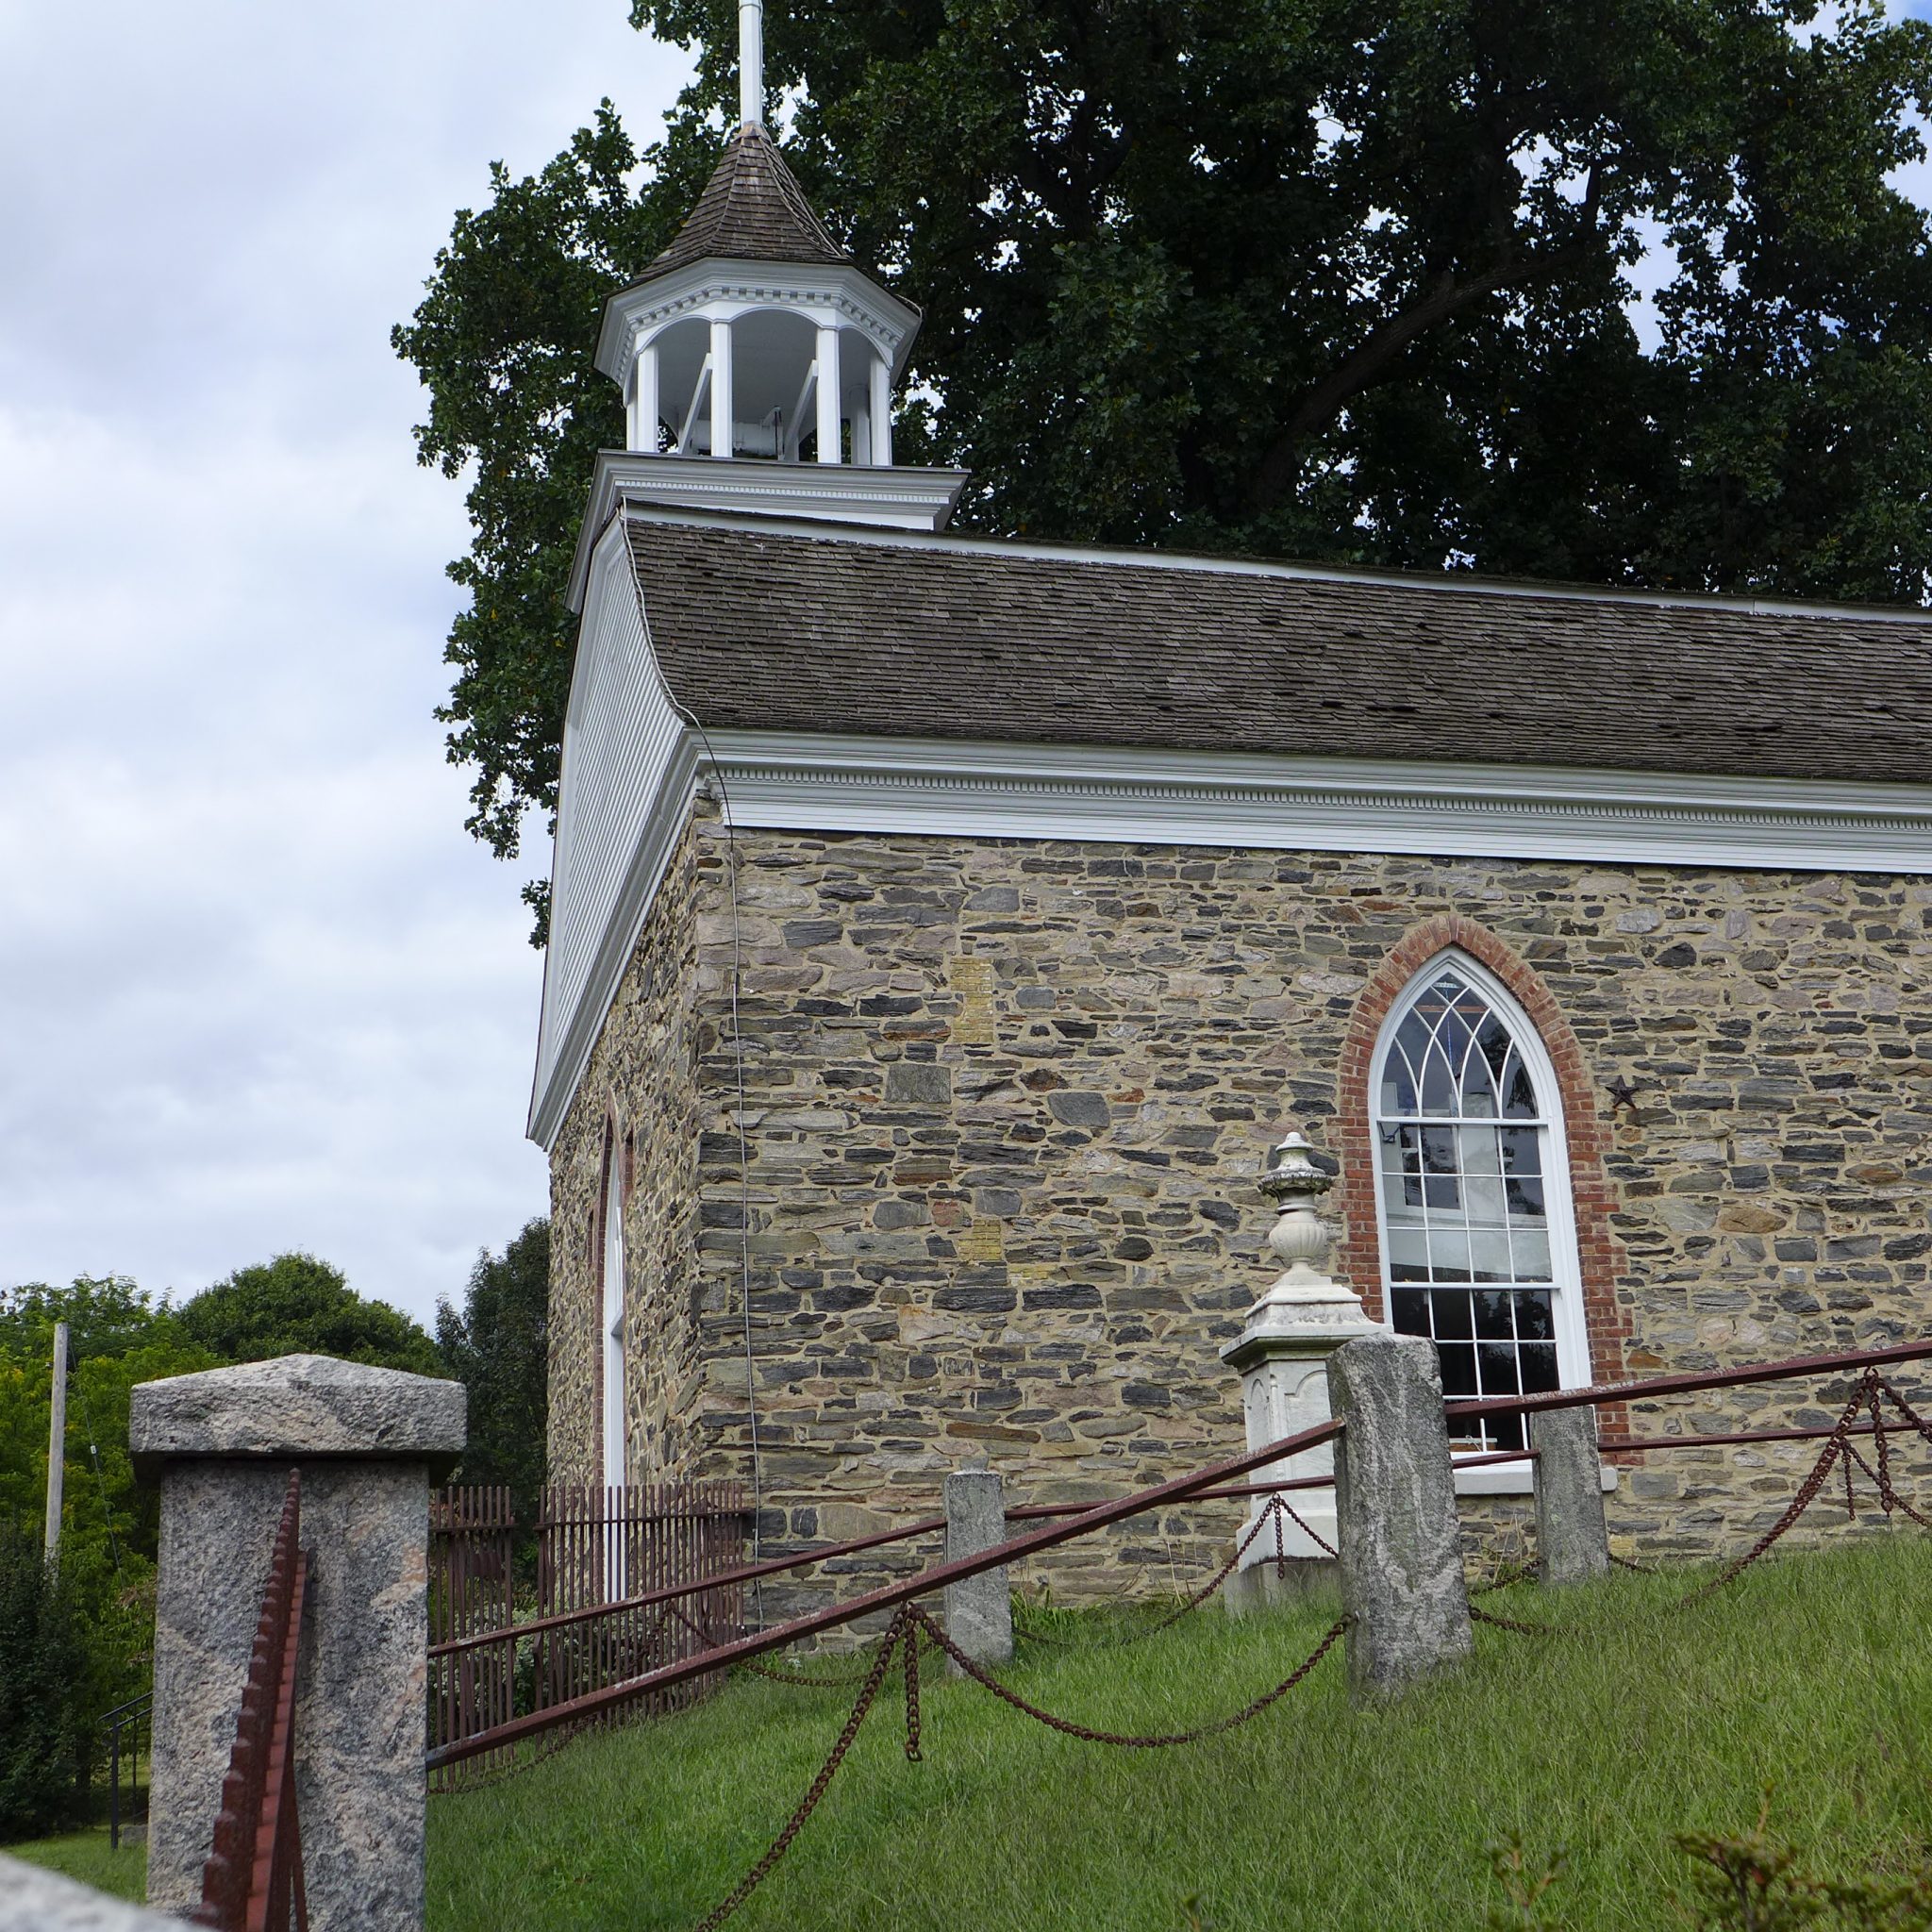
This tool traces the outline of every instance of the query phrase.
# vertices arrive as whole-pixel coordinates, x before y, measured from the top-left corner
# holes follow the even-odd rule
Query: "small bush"
[[[1872,1871],[1840,1878],[1812,1876],[1800,1848],[1774,1835],[1769,1828],[1773,1792],[1767,1786],[1755,1827],[1738,1834],[1678,1833],[1674,1843],[1697,1867],[1692,1899],[1678,1901],[1680,1912],[1700,1932],[1805,1932],[1805,1928],[1842,1928],[1842,1932],[1932,1932],[1932,1864],[1902,1875]]]
[[[91,1756],[90,1689],[92,1674],[80,1613],[69,1583],[46,1569],[38,1541],[0,1526],[0,1841],[37,1836],[85,1817]]]

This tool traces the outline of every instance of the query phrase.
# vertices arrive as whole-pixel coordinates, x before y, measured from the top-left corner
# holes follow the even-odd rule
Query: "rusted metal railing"
[[[152,1747],[153,1694],[151,1689],[106,1712],[100,1724],[109,1737],[109,1823],[110,1849],[119,1850],[124,1825],[123,1794],[123,1764],[126,1766],[127,1821],[132,1822],[142,1790],[141,1741],[144,1731]]]
[[[589,1692],[705,1649],[689,1622],[646,1613],[656,1593],[672,1590],[697,1598],[693,1621],[707,1629],[736,1636],[743,1622],[742,1587],[724,1578],[741,1558],[749,1518],[741,1484],[719,1480],[617,1487],[553,1486],[545,1491],[539,1530],[539,1596],[548,1626],[536,1651],[536,1702],[540,1708],[571,1702]],[[691,1699],[690,1689],[656,1702],[658,1709]]]
[[[563,1705],[705,1649],[708,1632],[735,1638],[743,1626],[742,1581],[761,1569],[741,1563],[749,1519],[741,1486],[727,1481],[619,1487],[558,1485],[543,1491],[537,1524],[536,1614],[517,1619],[511,1559],[516,1524],[505,1491],[451,1487],[433,1497],[429,1737],[432,1788],[453,1789],[460,1774],[491,1776],[516,1761],[508,1747],[494,1757],[447,1756],[447,1747],[479,1733],[499,1731],[515,1718]],[[699,1694],[696,1680],[647,1700],[644,1708],[668,1709]],[[691,1616],[668,1614],[664,1607],[695,1598]]]
[[[297,1663],[309,1568],[309,1556],[300,1548],[300,1474],[293,1471],[289,1480],[217,1818],[194,1924],[237,1932],[307,1932],[308,1919],[294,1772],[294,1716]]]
[[[934,1514],[836,1542],[820,1544],[754,1563],[734,1565],[695,1578],[632,1591],[608,1603],[532,1617],[517,1624],[514,1635],[525,1640],[617,1613],[655,1608],[693,1596],[729,1589],[944,1532],[944,1514]],[[1333,1475],[1317,1475],[1260,1483],[1232,1484],[1192,1491],[1182,1500],[1191,1504],[1219,1500],[1238,1500],[1333,1486]],[[1006,1511],[1008,1521],[1041,1521],[1081,1515],[1114,1498],[1091,1497],[1064,1503],[1014,1506]],[[449,1635],[431,1643],[431,1661],[502,1641],[502,1630]],[[1457,1457],[1457,1468],[1524,1460],[1528,1451],[1506,1451]],[[692,1619],[710,1628],[721,1627],[708,1619]]]
[[[735,1641],[721,1643],[431,1753],[431,1765],[452,1762],[560,1724],[597,1716],[858,1621],[932,1594],[947,1586],[1167,1505],[1196,1502],[1208,1497],[1325,1485],[1328,1477],[1235,1487],[1241,1477],[1340,1437],[1344,1424],[1333,1420],[1246,1454],[1131,1494],[1091,1505],[1030,1506],[1023,1513],[1036,1518],[1074,1511],[971,1557],[937,1566]],[[1932,1358],[1932,1341],[1877,1349],[1797,1357],[1741,1368],[1661,1376],[1599,1387],[1446,1405],[1450,1414],[1522,1414],[1559,1407],[1628,1404],[1673,1395]],[[925,1522],[783,1560],[781,1568],[908,1537],[938,1525]],[[1624,1448],[1688,1446],[1687,1439],[1661,1436],[1609,1445]],[[1524,1452],[1499,1452],[1466,1462],[1521,1460]],[[657,1601],[684,1592],[674,1590],[657,1593]]]
[[[430,1638],[430,1743],[475,1733],[513,1717],[516,1664],[514,1545],[516,1524],[508,1486],[464,1485],[436,1489],[430,1498],[429,1630]],[[458,1774],[452,1771],[436,1774],[432,1789],[454,1789]],[[493,1772],[500,1767],[483,1759],[470,1769],[475,1774]],[[463,1647],[448,1662],[437,1662],[454,1641]]]
[[[476,1755],[555,1726],[600,1715],[878,1612],[891,1609],[964,1579],[1171,1503],[1191,1501],[1200,1492],[1339,1437],[1344,1424],[1332,1421],[1142,1491],[1095,1504],[1070,1521],[1044,1524],[978,1556],[935,1566],[914,1575],[652,1670],[638,1677],[613,1684],[429,1754],[430,1767]]]
[[[1531,1413],[1575,1407],[1594,1407],[1658,1399],[1666,1396],[1891,1365],[1932,1358],[1932,1341],[1866,1350],[1807,1356],[1728,1369],[1680,1373],[1611,1384],[1515,1396],[1459,1400],[1445,1403],[1445,1413],[1453,1419]]]

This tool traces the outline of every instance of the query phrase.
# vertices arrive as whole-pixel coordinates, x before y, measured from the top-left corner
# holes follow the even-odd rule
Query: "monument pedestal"
[[[1289,1266],[1250,1310],[1241,1335],[1222,1350],[1223,1358],[1242,1374],[1245,1437],[1251,1451],[1330,1419],[1327,1358],[1346,1341],[1375,1331],[1355,1292],[1322,1271],[1331,1241],[1315,1206],[1333,1180],[1314,1166],[1305,1138],[1292,1132],[1281,1143],[1261,1190],[1279,1204],[1279,1215],[1269,1236],[1270,1249]],[[1257,1470],[1251,1481],[1315,1481],[1319,1486],[1282,1492],[1283,1509],[1272,1521],[1269,1497],[1254,1497],[1241,1536],[1246,1545],[1225,1592],[1229,1613],[1238,1616],[1334,1578],[1338,1543],[1333,1447],[1325,1443]]]

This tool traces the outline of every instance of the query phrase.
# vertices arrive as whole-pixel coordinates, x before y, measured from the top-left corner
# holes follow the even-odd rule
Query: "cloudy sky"
[[[441,568],[467,541],[460,489],[413,462],[420,391],[386,339],[413,305],[456,208],[484,199],[489,160],[541,167],[608,92],[634,131],[647,136],[686,75],[684,58],[630,32],[622,0],[332,0],[329,6],[0,2],[0,1284],[117,1271],[180,1295],[288,1247],[311,1250],[420,1318],[547,1202],[542,1157],[523,1139],[541,980],[517,888],[548,856],[502,865],[463,833],[464,778],[441,758],[442,640],[456,599]]]
[[[500,865],[463,833],[464,779],[441,758],[442,640],[456,598],[441,569],[467,541],[460,490],[413,463],[418,388],[386,345],[390,325],[409,312],[456,208],[483,199],[488,161],[540,168],[608,92],[634,132],[647,137],[685,77],[685,59],[631,33],[620,0],[334,0],[328,5],[0,2],[0,1284],[116,1272],[181,1295],[291,1246],[335,1260],[358,1288],[428,1318],[483,1245],[498,1247],[546,1203],[542,1158],[523,1138],[541,981],[517,887],[547,856]]]

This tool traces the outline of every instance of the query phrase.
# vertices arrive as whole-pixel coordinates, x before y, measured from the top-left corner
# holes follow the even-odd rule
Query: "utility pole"
[[[45,1560],[50,1568],[58,1565],[61,1525],[69,1339],[69,1324],[60,1321],[55,1329],[45,1531]]]

